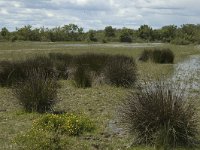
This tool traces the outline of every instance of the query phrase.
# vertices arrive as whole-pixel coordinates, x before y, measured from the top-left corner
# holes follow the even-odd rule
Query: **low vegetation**
[[[90,69],[89,71],[88,66],[80,65],[78,65],[74,73],[73,78],[76,86],[80,88],[84,88],[91,87],[92,85],[92,78],[90,73]]]
[[[119,55],[97,54],[92,53],[88,53],[77,55],[72,56],[72,55],[57,53],[50,53],[48,57],[40,56],[33,58],[28,59],[24,61],[13,62],[5,61],[1,62],[1,70],[0,74],[1,80],[1,86],[10,86],[22,81],[26,80],[30,77],[26,73],[34,70],[38,71],[38,73],[42,70],[46,77],[57,79],[68,79],[69,74],[69,70],[72,70],[71,74],[72,74],[74,80],[77,87],[91,87],[92,85],[93,76],[97,77],[103,74],[108,82],[107,83],[118,86],[122,86],[127,87],[133,84],[136,80],[136,73],[137,71],[135,62],[133,58],[127,56]]]
[[[25,110],[25,111],[32,112],[36,111],[37,112],[42,113],[50,111],[54,110],[53,109],[54,104],[57,102],[57,95],[58,85],[55,79],[53,78],[49,78],[45,71],[41,70],[34,70],[27,72],[28,76],[27,79],[22,82],[18,82],[13,88],[13,90],[14,94],[22,105]]]
[[[4,61],[0,62],[0,69],[1,67],[0,76],[0,84],[3,86],[10,86],[15,84],[20,81],[26,80],[29,77],[27,73],[33,70],[38,70],[38,72],[42,70],[45,74],[47,76],[56,77],[56,73],[54,69],[53,68],[53,62],[47,57],[42,56],[38,56],[36,57],[27,59],[23,61]]]
[[[82,116],[71,114],[56,115],[52,114],[47,114],[33,121],[32,129],[28,130],[25,134],[18,134],[14,141],[17,147],[21,149],[40,150],[50,149],[54,150],[56,149],[60,150],[71,149],[70,140],[69,136],[80,136],[85,133],[94,131],[95,127],[94,123],[91,120],[84,116]]]
[[[143,48],[135,48],[126,46],[122,47],[114,47],[98,45],[91,45],[87,44],[78,48],[66,46],[66,43],[25,42],[5,43],[0,44],[0,56],[1,60],[0,67],[0,81],[2,86],[0,89],[1,98],[0,115],[0,148],[7,150],[14,149],[39,150],[54,149],[63,150],[68,149],[72,150],[97,149],[117,149],[140,150],[169,149],[182,150],[186,148],[191,149],[199,149],[199,126],[198,117],[199,113],[198,104],[193,102],[193,99],[199,100],[198,90],[195,90],[196,94],[194,99],[192,94],[177,87],[178,82],[170,84],[165,81],[159,82],[156,77],[164,72],[169,74],[165,79],[167,80],[172,76],[174,64],[153,63],[149,62],[146,54],[146,62],[137,61],[133,58],[138,58]],[[170,49],[176,57],[173,63],[178,63],[184,59],[191,55],[199,54],[199,49],[195,46],[179,46],[164,44],[159,45],[158,50]],[[118,39],[118,32],[114,29],[109,27],[106,32],[112,29],[109,34],[104,34],[108,42]],[[148,41],[153,40],[141,31],[147,26],[144,26],[138,35]],[[157,76],[151,80],[149,77],[146,83],[140,81],[147,75]],[[136,40],[135,31],[131,35],[132,41]],[[94,38],[98,35],[97,31],[93,31]],[[118,106],[122,108],[116,113]],[[185,97],[186,92],[191,98]],[[96,82],[104,83],[95,85]],[[171,39],[165,39],[167,42]],[[117,117],[119,112],[120,118]]]
[[[174,61],[174,57],[175,59],[174,53],[169,49],[152,49],[154,50],[150,49],[149,50],[147,49],[145,50],[144,50],[139,58],[140,61],[144,61],[145,62],[150,60],[151,61],[157,63],[166,64],[175,62]]]
[[[105,77],[108,83],[109,83],[112,85],[124,87],[129,87],[133,86],[136,81],[137,77],[137,70],[135,62],[133,58],[121,55],[118,55],[110,59],[105,68]]]
[[[197,107],[195,106],[195,102],[191,100],[187,100],[186,93],[185,89],[182,89],[181,86],[177,86],[177,84],[170,81],[164,81],[160,80],[154,82],[144,81],[138,85],[136,91],[130,92],[126,100],[122,105],[119,111],[122,125],[127,129],[128,129],[129,133],[135,136],[135,144],[156,145],[157,149],[164,148],[165,150],[169,149],[173,149],[181,146],[184,147],[194,147],[198,145],[198,137],[199,133],[198,126]]]

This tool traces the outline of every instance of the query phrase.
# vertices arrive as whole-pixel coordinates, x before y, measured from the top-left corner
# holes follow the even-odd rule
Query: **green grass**
[[[78,137],[71,137],[70,139],[74,149],[106,149],[110,150],[121,149],[125,149],[131,145],[131,137],[126,134],[118,134],[112,131],[109,124],[110,121],[116,120],[117,115],[116,111],[119,104],[123,99],[127,93],[127,89],[106,85],[100,85],[85,89],[78,88],[74,87],[73,82],[69,80],[65,81],[60,81],[62,86],[58,95],[61,101],[55,106],[55,109],[79,114],[84,114],[90,117],[96,124],[97,128],[95,132]],[[63,46],[64,43],[21,42],[12,43],[4,42],[6,43],[0,43],[0,60],[19,60],[41,54],[46,55],[50,52],[57,52],[73,54],[77,54],[89,52],[115,54],[122,54],[131,56],[137,59],[144,48],[113,47],[89,45],[84,47],[67,47]],[[41,114],[33,113],[26,113],[22,111],[22,109],[17,100],[12,94],[10,89],[4,88],[0,88],[0,149],[7,150],[18,148],[12,143],[13,138],[20,132],[25,132],[32,127],[31,126],[33,120],[41,116]],[[173,64],[156,64],[148,62],[144,63],[137,61],[138,68],[138,72],[141,77],[145,77],[146,75],[157,76],[164,74],[170,76],[173,72]],[[195,55],[200,54],[200,50],[195,46],[178,46],[163,44],[158,47],[170,48],[175,54],[175,63],[182,61],[191,55]],[[127,148],[130,150],[153,150],[153,148],[147,147],[135,147]]]

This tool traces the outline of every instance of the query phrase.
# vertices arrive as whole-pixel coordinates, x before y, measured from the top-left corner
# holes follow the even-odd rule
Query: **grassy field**
[[[80,137],[74,137],[70,139],[74,149],[103,149],[114,150],[119,149],[142,150],[153,150],[153,148],[147,147],[130,147],[132,139],[128,134],[117,131],[116,123],[117,113],[117,109],[121,102],[125,97],[128,91],[128,89],[114,87],[107,85],[100,85],[85,89],[77,88],[73,86],[72,81],[69,80],[65,81],[63,80],[59,83],[63,86],[59,91],[60,102],[55,107],[55,109],[78,114],[84,114],[90,117],[95,123],[97,127],[94,133],[87,134]],[[25,59],[28,57],[32,57],[36,55],[46,55],[51,52],[57,52],[73,54],[78,54],[87,52],[117,54],[122,54],[134,57],[137,60],[144,47],[112,47],[112,45],[105,44],[105,46],[101,45],[90,45],[77,47],[71,46],[65,46],[66,43],[51,43],[29,42],[17,42],[15,43],[0,43],[0,60],[18,60]],[[21,149],[12,143],[14,137],[19,133],[23,133],[30,128],[33,120],[41,116],[41,114],[33,113],[27,113],[23,112],[21,106],[20,106],[10,90],[6,88],[0,88],[0,140],[0,150]],[[168,76],[172,75],[174,70],[174,64],[163,64],[165,65],[150,63],[152,62],[142,63],[137,61],[139,77],[144,77],[148,75],[155,77],[164,74]],[[182,61],[191,55],[200,55],[200,48],[196,46],[177,46],[165,44],[162,44],[157,46],[159,47],[170,48],[175,54],[175,64]]]

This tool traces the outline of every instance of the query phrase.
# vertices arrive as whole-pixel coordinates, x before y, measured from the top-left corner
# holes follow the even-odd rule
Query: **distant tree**
[[[96,37],[96,32],[93,30],[89,30],[88,35],[88,37],[90,41],[97,42],[98,41]]]
[[[29,40],[34,41],[41,41],[40,29],[36,28],[32,30],[31,29],[31,33],[29,39]]]
[[[112,26],[107,26],[107,28],[106,26],[104,30],[105,36],[106,37],[115,37],[115,30],[116,29],[112,28]]]
[[[2,35],[0,33],[0,41],[4,40],[3,39]]]
[[[77,25],[73,24],[68,24],[70,25],[64,25],[63,30],[65,34],[65,39],[71,41],[80,41],[81,39],[81,37],[83,33],[83,28],[80,27],[80,29]]]
[[[141,25],[139,29],[138,30],[138,37],[139,37],[145,40],[150,41],[154,40],[153,37],[153,30],[150,26],[146,25]]]
[[[175,38],[177,29],[177,26],[173,25],[168,25],[170,26],[165,26],[161,28],[161,35],[162,41],[167,42],[169,42]]]
[[[133,40],[133,30],[132,29],[124,28],[121,30],[120,37],[120,41],[123,42],[132,42]]]
[[[200,36],[199,38],[200,32],[200,27],[199,25],[189,24],[184,24],[179,28],[178,28],[176,32],[176,36],[174,40],[173,39],[172,43],[177,44],[185,45],[187,44],[196,43],[200,43]]]
[[[1,30],[1,35],[3,39],[8,40],[9,40],[10,33],[8,29],[5,27],[4,26]]]
[[[56,27],[52,29],[49,31],[50,40],[53,42],[58,41],[63,41],[67,40],[66,37],[64,29],[61,27]]]
[[[39,30],[40,34],[40,41],[51,41],[50,34],[50,29],[42,27],[42,28],[39,29],[40,31]]]
[[[31,30],[32,26],[30,25],[26,25],[28,26],[25,26],[21,28],[17,29],[19,28],[16,29],[17,31],[18,36],[20,40],[26,40],[24,41],[32,40],[31,37]]]
[[[153,37],[154,41],[163,41],[162,38],[162,34],[161,29],[154,29],[153,32]]]

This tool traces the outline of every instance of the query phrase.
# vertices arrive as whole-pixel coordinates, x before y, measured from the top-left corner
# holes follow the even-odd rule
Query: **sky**
[[[15,30],[16,27],[22,27],[25,25],[31,25],[34,27],[45,27],[52,28],[54,27],[72,23],[84,28],[84,30],[95,29],[104,29],[104,27],[110,25],[116,28],[126,27],[135,29],[144,24],[148,24],[154,28],[159,28],[163,26],[173,24],[179,26],[182,24],[186,24],[191,23],[196,24],[200,23],[200,0],[0,0],[0,28],[6,27],[10,30]]]

